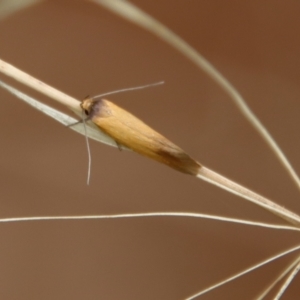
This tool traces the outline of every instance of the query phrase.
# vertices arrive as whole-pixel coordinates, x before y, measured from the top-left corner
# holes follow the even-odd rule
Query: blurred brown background
[[[299,191],[265,144],[219,87],[180,54],[150,34],[88,1],[42,1],[0,21],[1,58],[45,82],[79,99],[104,92],[166,80],[165,86],[110,96],[111,100],[132,112],[180,146],[206,166],[262,194],[300,214]],[[183,299],[212,284],[297,244],[297,233],[257,228],[207,220],[165,217],[114,220],[34,222],[1,224],[0,299]],[[84,138],[41,114],[0,89],[2,107],[0,136],[1,140],[0,175],[1,217],[79,215],[166,211],[201,212],[275,223],[283,222],[265,211],[215,187],[129,152],[118,150],[92,141],[92,177],[90,186],[86,186],[87,154]],[[165,24],[197,49],[235,85],[281,146],[294,166],[299,170],[300,48],[300,1],[249,1],[219,0],[201,1],[165,0],[157,1],[135,0],[135,4]],[[198,299],[254,299],[296,256],[292,254],[203,296]],[[0,74],[1,79],[55,107],[61,106]],[[281,299],[298,299],[300,290],[298,277]]]

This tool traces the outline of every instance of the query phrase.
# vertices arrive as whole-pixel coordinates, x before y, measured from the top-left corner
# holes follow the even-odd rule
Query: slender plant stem
[[[27,8],[42,1],[43,0],[24,0],[20,1],[10,0],[1,0],[0,3],[0,19],[3,19],[10,16],[11,15],[20,11],[23,9]]]
[[[68,107],[75,112],[81,114],[80,102],[74,98],[54,88],[39,80],[24,72],[10,64],[0,59],[0,72],[30,87],[51,98]]]
[[[300,181],[299,177],[289,161],[271,135],[268,131],[251,110],[248,106],[243,98],[240,94],[226,78],[218,71],[198,52],[185,41],[164,25],[128,1],[120,0],[88,0],[101,5],[106,8],[122,17],[147,30],[169,44],[180,52],[197,66],[218,84],[237,106],[241,112],[258,132],[269,146],[284,167],[299,189],[300,189]]]
[[[90,215],[68,216],[47,216],[25,217],[20,217],[0,218],[0,223],[19,222],[45,221],[53,221],[76,220],[90,220],[113,219],[133,218],[158,217],[170,217],[193,218],[197,218],[239,224],[241,225],[254,226],[271,229],[281,230],[296,231],[300,231],[300,229],[295,227],[282,225],[270,224],[259,222],[242,220],[240,219],[225,217],[213,215],[197,213],[185,212],[147,212],[143,213],[126,213],[122,214],[102,215]]]
[[[202,166],[197,177],[207,181],[213,184],[242,197],[258,205],[263,207],[292,224],[300,227],[300,217],[292,212],[263,197],[216,173]],[[0,71],[20,82],[46,95],[70,108],[75,112],[80,115],[81,109],[77,100],[69,96],[46,84],[0,59]]]
[[[300,227],[300,216],[292,212],[264,197],[238,184],[215,172],[203,166],[199,169],[199,173],[197,177],[217,186],[239,196],[252,202],[266,209],[276,215],[280,217],[290,223]]]

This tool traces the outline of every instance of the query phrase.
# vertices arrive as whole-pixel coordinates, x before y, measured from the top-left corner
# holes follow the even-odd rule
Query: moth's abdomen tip
[[[164,149],[157,152],[158,157],[157,158],[159,161],[178,171],[195,176],[197,176],[202,165],[192,158],[186,153],[181,149],[176,147],[177,148],[176,150],[172,149],[171,151],[167,151],[171,149]]]
[[[201,170],[202,165],[196,161],[192,159],[193,161],[193,163],[189,165],[188,166],[186,170],[188,174],[192,175],[193,176],[197,176],[199,173],[200,168]]]
[[[193,176],[197,176],[201,167],[202,167],[201,164],[194,160],[195,159],[190,158],[188,161],[184,161],[182,164],[182,165],[177,166],[177,170],[181,171],[182,172]]]

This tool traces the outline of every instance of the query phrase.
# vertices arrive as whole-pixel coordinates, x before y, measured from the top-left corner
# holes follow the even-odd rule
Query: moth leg
[[[81,120],[79,121],[65,126],[67,127],[71,127],[84,122],[82,121],[84,120]]]
[[[85,123],[85,122],[90,120],[90,119],[88,116],[84,119],[82,119],[77,122],[67,125],[65,126],[70,127],[71,127],[81,123]]]
[[[117,146],[120,152],[121,150],[122,152],[122,145],[116,141],[115,141]]]

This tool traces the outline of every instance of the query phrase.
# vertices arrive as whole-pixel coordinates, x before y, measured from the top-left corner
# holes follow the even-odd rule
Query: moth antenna
[[[90,98],[94,99],[105,96],[118,93],[129,91],[137,90],[146,88],[155,86],[164,84],[164,81],[159,81],[161,82],[158,82],[146,85],[134,87],[122,89],[111,92],[106,93],[94,96]]]
[[[88,171],[87,180],[87,184],[88,186],[90,182],[91,166],[91,153],[90,148],[89,141],[87,133],[86,124],[86,119],[84,117],[84,112],[82,109],[82,122],[84,126],[85,136],[86,143],[88,155]]]

